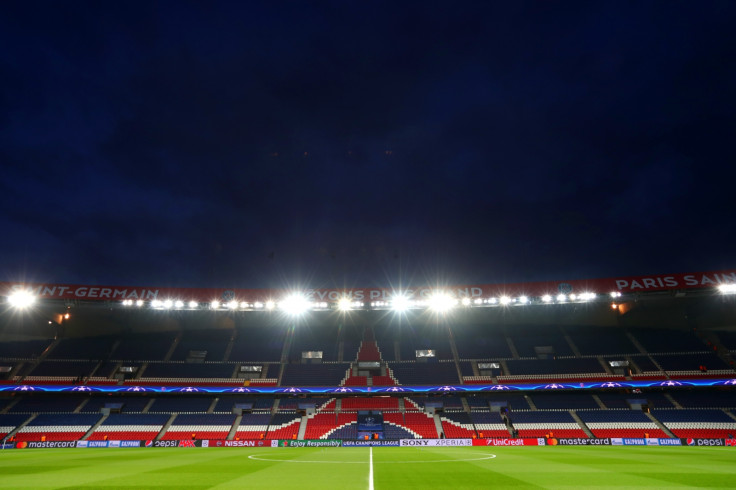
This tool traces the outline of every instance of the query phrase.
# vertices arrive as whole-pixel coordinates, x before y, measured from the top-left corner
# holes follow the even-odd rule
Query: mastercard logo
[[[550,438],[548,439],[547,440],[547,445],[555,446],[558,444],[558,440],[555,438]]]
[[[27,442],[19,442],[16,444],[16,448],[23,449],[23,448],[27,448],[28,445]]]

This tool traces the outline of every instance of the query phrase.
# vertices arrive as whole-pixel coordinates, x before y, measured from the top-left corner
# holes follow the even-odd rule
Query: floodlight
[[[227,303],[227,307],[231,309],[237,309],[238,307],[238,302],[234,300],[231,301]]]
[[[195,301],[190,301],[188,305],[189,307],[193,309],[198,308],[198,303]]]
[[[211,310],[212,309],[219,309],[220,306],[220,302],[216,300],[215,300],[210,303]]]
[[[569,295],[569,299],[574,301],[575,299],[576,301],[577,297],[574,293]]]
[[[343,297],[338,302],[338,309],[342,311],[348,311],[353,308],[352,307],[352,303],[350,299],[351,298]]]
[[[494,304],[494,305],[498,303],[498,299],[494,297],[493,297],[488,300],[488,301],[490,304]]]
[[[525,304],[529,301],[527,296],[526,296],[523,295],[518,298],[518,302],[521,304]]]
[[[474,300],[474,302],[477,306],[478,305],[482,304],[483,300],[480,298],[478,298]]]
[[[260,302],[255,302],[254,304],[254,308],[259,309],[263,308],[264,306],[264,304]]]
[[[461,302],[463,306],[470,306],[471,304],[471,299],[467,297],[466,297],[462,299]]]
[[[151,303],[151,307],[156,308],[161,308],[163,305],[162,301],[158,300],[153,300]]]
[[[591,292],[580,293],[579,298],[580,300],[585,301],[593,300],[596,298],[596,294]]]
[[[268,300],[265,305],[266,309],[271,310],[273,310],[274,309],[276,305],[274,301]]]
[[[35,303],[36,299],[34,295],[27,291],[18,291],[8,296],[8,302],[13,306],[21,309],[29,307]]]
[[[249,307],[249,304],[246,302],[241,302],[240,304],[240,308],[243,309],[245,309]]]
[[[138,307],[142,307],[144,305],[144,301],[139,299],[139,300],[136,301],[136,306]]]
[[[279,304],[278,307],[288,314],[293,315],[298,315],[302,314],[309,309],[311,305],[307,299],[303,296],[296,294],[294,294],[283,299]]]
[[[402,295],[397,295],[392,297],[390,304],[391,304],[391,308],[395,311],[404,311],[410,308],[412,302],[406,296]]]
[[[175,307],[178,308],[183,308],[184,306],[184,302],[180,300],[176,300],[174,304]]]
[[[500,303],[503,305],[507,305],[511,302],[511,298],[507,296],[502,296],[500,299]]]
[[[63,317],[65,320],[69,320],[71,316],[70,313],[65,313]]]
[[[719,291],[723,294],[736,294],[736,283],[732,284],[721,284],[719,287]]]
[[[567,298],[565,294],[559,294],[556,299],[557,299],[558,302],[564,302],[568,299]]]
[[[169,299],[170,300],[165,300],[163,303],[163,307],[166,309],[170,309],[173,307],[174,303],[173,301]]]
[[[456,299],[445,293],[437,293],[432,295],[429,299],[429,307],[434,310],[438,312],[443,312],[447,311],[451,309],[458,303]]]
[[[133,305],[133,301],[128,299],[129,300],[123,300],[122,303],[123,306],[131,306]]]
[[[542,296],[542,301],[546,303],[548,303],[552,301],[552,296],[548,294]]]
[[[610,296],[613,298],[621,297],[622,292],[614,291],[610,293]]]

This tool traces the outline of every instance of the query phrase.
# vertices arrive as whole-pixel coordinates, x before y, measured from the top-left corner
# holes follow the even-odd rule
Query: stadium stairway
[[[226,439],[232,441],[235,437],[235,435],[239,427],[243,417],[242,414],[241,415],[237,415],[235,420],[228,434]]]
[[[103,414],[103,415],[96,423],[92,425],[88,431],[79,439],[81,440],[87,440],[109,416],[109,414]]]
[[[574,410],[569,410],[569,412],[574,420],[576,421],[581,428],[586,434],[589,438],[595,438],[594,434],[591,431],[587,426],[580,418]]]
[[[154,441],[159,441],[164,435],[170,427],[176,418],[178,414],[177,413],[173,413],[169,418],[155,438]]]
[[[661,422],[653,415],[651,413],[645,412],[644,411],[644,415],[657,425],[657,427],[663,431],[668,437],[673,438],[679,438],[672,431]]]

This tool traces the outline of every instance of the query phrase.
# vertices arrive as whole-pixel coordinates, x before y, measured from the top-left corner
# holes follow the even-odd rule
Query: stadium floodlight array
[[[388,299],[365,303],[347,295],[329,302],[311,301],[306,293],[293,293],[282,298],[251,302],[233,298],[226,301],[214,300],[208,303],[201,303],[194,300],[187,301],[173,298],[157,299],[148,301],[128,299],[121,301],[122,306],[140,308],[146,306],[158,310],[176,310],[180,311],[201,310],[228,311],[280,311],[288,315],[300,315],[310,311],[337,311],[344,312],[366,310],[384,310],[398,312],[410,310],[429,310],[436,313],[445,313],[457,308],[494,307],[520,307],[527,306],[598,302],[607,299],[593,292],[546,294],[539,296],[530,296],[523,294],[516,296],[504,294],[492,297],[457,297],[445,291],[436,291],[429,296],[412,297],[402,292],[397,292]],[[38,298],[29,292],[19,291],[7,297],[9,305],[18,308],[25,308],[34,304]],[[722,284],[718,289],[723,294],[736,294],[736,284]],[[616,299],[622,297],[622,292],[611,292],[610,297]]]
[[[736,294],[736,284],[720,284],[719,289],[720,293],[725,294]]]

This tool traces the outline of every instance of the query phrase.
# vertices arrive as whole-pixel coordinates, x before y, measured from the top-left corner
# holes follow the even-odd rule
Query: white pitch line
[[[369,479],[368,490],[374,490],[373,468],[372,447],[369,447]]]

